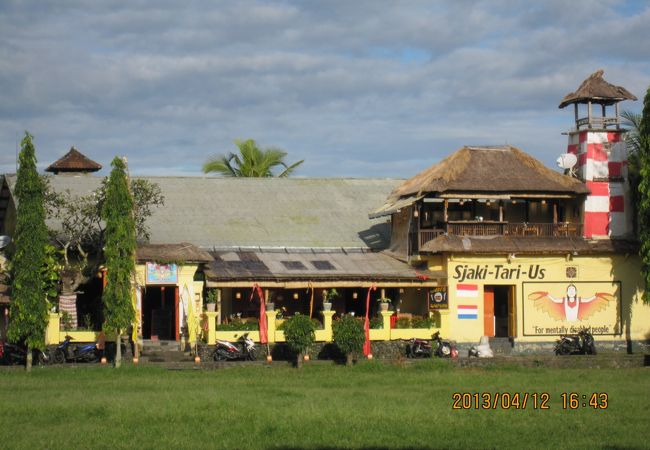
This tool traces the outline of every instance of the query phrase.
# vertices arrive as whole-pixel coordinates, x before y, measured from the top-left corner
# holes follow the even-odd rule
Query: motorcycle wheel
[[[54,364],[61,364],[65,363],[66,358],[64,352],[60,349],[56,349],[54,353],[53,360]]]
[[[572,352],[571,351],[566,345],[560,345],[556,347],[555,352],[556,355],[568,355]]]
[[[596,348],[594,343],[592,342],[587,348],[587,354],[592,355],[596,355],[597,353]]]
[[[41,351],[36,351],[34,354],[35,357],[34,360],[39,366],[43,366],[48,364],[48,357]]]
[[[439,349],[439,356],[442,357],[450,357],[451,355],[451,347],[449,344],[445,343],[442,343]]]
[[[248,352],[248,359],[251,361],[255,361],[256,359],[256,353],[255,349],[250,349]]]
[[[226,360],[227,359],[217,348],[213,354],[213,360],[217,362]]]

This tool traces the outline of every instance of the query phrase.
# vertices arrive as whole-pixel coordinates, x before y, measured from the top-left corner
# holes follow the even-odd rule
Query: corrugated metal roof
[[[203,248],[224,247],[291,247],[324,248],[358,247],[378,249],[387,247],[390,237],[390,226],[385,219],[369,220],[367,215],[378,206],[402,180],[389,179],[295,178],[228,178],[206,177],[142,177],[159,185],[165,198],[165,205],[155,209],[147,223],[151,232],[151,244],[161,244],[187,242]],[[87,195],[97,188],[102,177],[88,176],[54,176],[50,178],[51,187],[60,192],[68,190],[74,195]],[[13,189],[16,176],[9,176],[9,183]],[[55,228],[55,223],[48,223]]]
[[[379,281],[387,280],[394,281],[420,281],[432,278],[446,278],[445,272],[430,272],[426,268],[416,269],[385,254],[373,252],[340,252],[336,253],[276,251],[219,251],[211,252],[215,261],[208,264],[205,270],[208,281],[226,281],[249,280],[265,281],[272,280],[321,280],[325,279]]]

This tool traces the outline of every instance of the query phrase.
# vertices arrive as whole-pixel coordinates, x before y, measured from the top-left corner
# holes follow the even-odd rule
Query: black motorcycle
[[[250,360],[252,361],[256,359],[256,350],[254,341],[248,337],[248,333],[243,335],[234,343],[224,340],[217,340],[216,344],[216,348],[213,354],[214,361],[237,360]]]
[[[564,355],[579,354],[596,355],[596,349],[594,339],[591,333],[587,329],[583,329],[574,335],[561,335],[559,341],[558,339],[554,350],[556,355]]]
[[[7,365],[13,365],[15,364],[22,365],[26,364],[26,360],[27,352],[26,347],[22,345],[18,345],[6,342],[0,342],[0,364]],[[32,361],[34,365],[47,365],[50,361],[49,354],[39,349],[32,349]]]
[[[408,342],[406,348],[406,354],[407,358],[428,358],[432,356],[432,346],[430,341],[424,339],[412,338]]]

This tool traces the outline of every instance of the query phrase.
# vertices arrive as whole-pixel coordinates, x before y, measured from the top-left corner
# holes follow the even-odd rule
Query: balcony
[[[445,234],[460,236],[504,236],[527,237],[535,238],[538,237],[578,237],[582,236],[582,224],[565,222],[559,223],[514,223],[495,221],[450,221],[446,223],[444,228],[430,229],[421,229],[419,232],[419,238],[417,241],[420,247],[439,236]]]

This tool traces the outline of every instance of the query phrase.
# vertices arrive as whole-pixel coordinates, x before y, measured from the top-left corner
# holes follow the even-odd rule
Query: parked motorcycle
[[[14,364],[25,365],[27,352],[25,346],[4,342],[0,342],[0,364],[7,365],[12,365]],[[39,349],[32,349],[32,360],[34,365],[45,365],[49,363],[50,359],[49,354]]]
[[[443,358],[455,358],[458,356],[458,352],[455,346],[450,341],[444,340],[440,337],[440,333],[437,332],[433,334],[431,342],[424,339],[412,338],[407,345],[406,350],[406,354],[408,358],[430,357],[434,355]]]
[[[237,360],[250,360],[252,361],[256,359],[256,350],[254,341],[248,337],[248,333],[244,333],[235,343],[225,340],[217,340],[216,344],[216,348],[213,354],[214,361]]]
[[[70,336],[66,334],[64,341],[57,346],[52,357],[54,363],[61,364],[68,361],[87,362],[94,362],[99,360],[102,354],[95,343],[75,345],[70,342],[74,339]]]
[[[558,355],[583,354],[592,355],[596,355],[595,341],[591,333],[586,329],[582,329],[575,335],[561,335],[555,346],[555,354]]]

